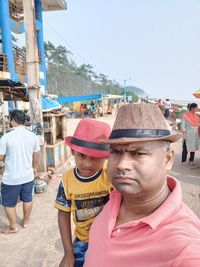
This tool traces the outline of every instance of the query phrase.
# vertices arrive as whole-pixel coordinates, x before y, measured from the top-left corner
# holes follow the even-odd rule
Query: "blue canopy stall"
[[[59,103],[55,100],[53,100],[46,96],[42,96],[41,100],[42,110],[44,112],[48,112],[52,110],[59,109],[63,108],[62,107],[60,103]]]
[[[57,99],[57,100],[60,104],[64,104],[74,102],[78,102],[82,101],[93,100],[101,99],[106,95],[104,94],[99,93],[99,94],[86,95],[74,96],[59,96]]]

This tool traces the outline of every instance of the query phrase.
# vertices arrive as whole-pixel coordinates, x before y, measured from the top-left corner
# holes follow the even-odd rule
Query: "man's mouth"
[[[137,179],[132,177],[126,176],[116,176],[115,179],[118,183],[123,184],[131,184],[132,183],[137,182]]]

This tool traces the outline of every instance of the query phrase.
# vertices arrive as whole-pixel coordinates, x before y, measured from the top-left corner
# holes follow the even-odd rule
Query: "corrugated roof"
[[[43,11],[51,11],[66,10],[67,8],[67,4],[65,0],[42,0],[42,3]],[[23,5],[22,4],[23,1],[21,0],[10,0],[13,4],[17,5],[17,6],[22,8]]]

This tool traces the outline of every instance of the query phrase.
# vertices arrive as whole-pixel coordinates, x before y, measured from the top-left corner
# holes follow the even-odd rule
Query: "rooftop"
[[[51,11],[66,10],[67,8],[67,4],[65,0],[41,0],[42,2],[43,11]],[[22,9],[22,2],[24,1],[20,0],[10,0],[10,2],[11,2],[19,8],[21,7]]]

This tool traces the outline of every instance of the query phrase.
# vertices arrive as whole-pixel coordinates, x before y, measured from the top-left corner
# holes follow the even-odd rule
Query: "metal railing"
[[[24,50],[13,44],[12,46],[13,48],[14,64],[16,73],[18,74],[25,75],[27,72],[26,56],[26,52]],[[0,71],[8,72],[8,60],[6,55],[2,54],[0,54]],[[41,64],[41,55],[39,52],[39,64]]]
[[[0,71],[4,72],[8,72],[8,63],[7,56],[6,56],[2,54],[0,54]]]
[[[24,75],[26,74],[26,54],[23,49],[20,48],[13,44],[13,48],[14,62],[16,74],[17,73]]]

